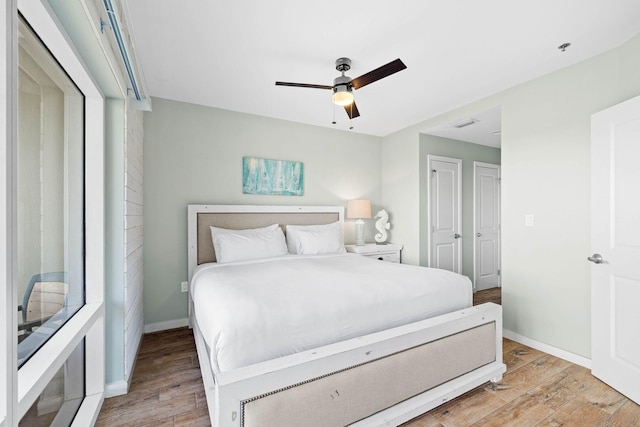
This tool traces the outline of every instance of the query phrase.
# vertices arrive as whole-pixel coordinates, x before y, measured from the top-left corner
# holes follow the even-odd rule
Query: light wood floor
[[[497,287],[479,291],[473,294],[473,304],[476,305],[482,304],[488,302],[492,302],[497,304],[501,304],[501,288]]]
[[[567,427],[614,426],[625,427],[640,426],[640,407],[592,376],[589,370],[509,340],[504,339],[503,356],[508,368],[502,382],[495,386],[486,384],[404,425],[412,427],[498,426],[563,426]],[[209,419],[192,331],[185,328],[144,335],[129,394],[106,399],[97,422],[97,426],[209,426]]]

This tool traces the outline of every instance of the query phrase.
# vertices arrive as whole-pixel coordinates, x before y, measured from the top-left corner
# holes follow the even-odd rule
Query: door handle
[[[462,236],[460,234],[456,233],[454,235],[454,239],[458,239]]]
[[[601,254],[596,253],[591,256],[586,258],[591,262],[592,262],[596,264],[601,264],[605,261],[604,260]]]
[[[476,232],[476,237],[481,237],[482,235],[479,231],[477,234]]]

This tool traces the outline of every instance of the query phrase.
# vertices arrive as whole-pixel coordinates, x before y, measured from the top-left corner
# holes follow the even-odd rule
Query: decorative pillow
[[[330,224],[322,225],[299,226],[291,225],[286,225],[287,237],[287,246],[290,253],[295,254],[324,254],[345,253],[342,224],[339,222],[335,222]]]
[[[212,239],[217,262],[224,263],[280,256],[288,254],[287,247],[282,229],[276,224],[267,227],[254,229],[238,230],[227,229],[211,226]]]

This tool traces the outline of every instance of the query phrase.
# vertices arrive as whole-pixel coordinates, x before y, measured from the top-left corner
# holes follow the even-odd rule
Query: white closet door
[[[500,248],[500,166],[493,164],[474,162],[474,282],[475,290],[483,290],[500,286],[501,253]]]
[[[429,221],[430,227],[429,262],[431,267],[449,270],[454,272],[461,273],[461,177],[462,160],[435,156],[429,156],[430,183],[429,187],[430,215]]]
[[[591,178],[592,252],[589,257],[591,263],[592,325],[592,374],[640,404],[640,196],[640,169],[637,162],[640,157],[640,96],[596,114],[592,115]]]

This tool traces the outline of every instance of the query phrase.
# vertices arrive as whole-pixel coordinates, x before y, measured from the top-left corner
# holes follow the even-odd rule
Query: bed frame
[[[325,426],[329,425],[380,426],[395,426],[418,416],[488,381],[498,382],[507,368],[502,361],[502,306],[489,303],[450,313],[433,318],[222,373],[214,374],[210,365],[208,349],[193,313],[193,302],[189,296],[189,315],[195,338],[211,422],[214,427]],[[321,207],[218,205],[188,205],[188,260],[190,281],[197,264],[215,261],[209,226],[238,229],[259,227],[274,224],[321,224],[344,220],[344,207]]]

